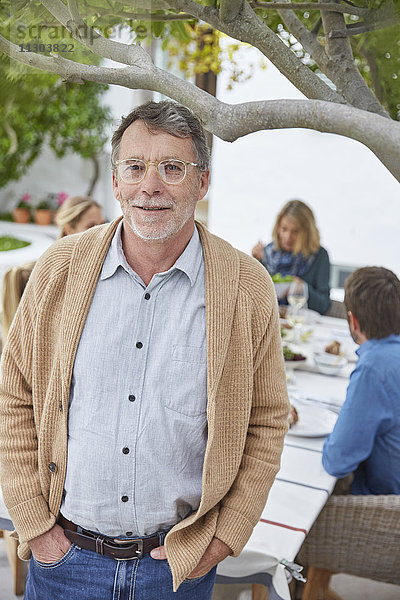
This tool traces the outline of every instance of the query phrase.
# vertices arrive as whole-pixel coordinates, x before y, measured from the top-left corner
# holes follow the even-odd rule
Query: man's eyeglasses
[[[154,165],[161,180],[168,184],[180,184],[185,178],[188,166],[200,167],[197,163],[183,161],[179,159],[167,159],[157,162],[150,161],[146,162],[137,158],[130,158],[114,162],[117,169],[118,175],[125,183],[132,184],[140,183],[145,177],[148,171],[150,165]]]

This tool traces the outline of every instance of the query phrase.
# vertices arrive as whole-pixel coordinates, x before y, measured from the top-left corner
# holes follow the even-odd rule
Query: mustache
[[[130,203],[130,206],[135,207],[151,209],[152,208],[170,208],[174,205],[173,204],[169,203],[168,204],[163,202],[151,203],[141,203],[133,202],[135,203]]]
[[[137,197],[133,199],[126,199],[130,207],[145,208],[149,209],[154,208],[172,208],[175,204],[170,200],[165,198],[159,197]]]

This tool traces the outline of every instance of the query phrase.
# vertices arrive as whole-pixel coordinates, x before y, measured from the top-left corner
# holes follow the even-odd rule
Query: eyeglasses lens
[[[164,160],[159,163],[158,168],[161,177],[166,183],[170,183],[175,184],[180,183],[184,179],[186,172],[186,166],[184,162],[179,160]]]
[[[172,159],[168,160],[164,160],[156,165],[158,170],[159,175],[164,182],[171,184],[176,184],[181,182],[185,178],[186,172],[186,166],[184,162],[179,160]],[[122,162],[118,166],[120,178],[127,183],[138,183],[143,180],[146,174],[146,163],[139,159],[129,159]]]

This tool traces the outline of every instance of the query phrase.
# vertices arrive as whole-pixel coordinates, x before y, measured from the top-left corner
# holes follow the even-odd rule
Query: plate
[[[284,364],[289,368],[292,369],[296,369],[302,366],[307,362],[307,358],[306,357],[302,360],[284,360]]]
[[[343,356],[331,354],[324,352],[318,352],[314,354],[314,359],[317,370],[321,373],[327,375],[340,375],[342,370],[348,363],[347,359]]]
[[[315,438],[313,437],[325,437],[331,433],[336,422],[338,415],[328,409],[314,405],[310,406],[293,401],[292,404],[298,412],[299,417],[299,421],[289,429],[287,435],[290,436]]]

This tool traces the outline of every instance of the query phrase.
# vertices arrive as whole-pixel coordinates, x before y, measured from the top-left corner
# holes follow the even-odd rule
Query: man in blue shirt
[[[327,472],[341,479],[354,471],[351,494],[400,494],[400,281],[393,272],[381,267],[366,267],[355,271],[345,282],[345,301],[351,335],[360,346],[357,352],[359,359],[356,367],[351,375],[346,398],[333,431],[324,443],[322,463]]]

